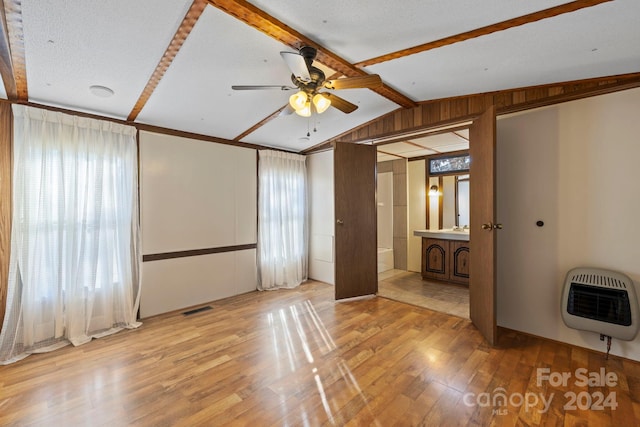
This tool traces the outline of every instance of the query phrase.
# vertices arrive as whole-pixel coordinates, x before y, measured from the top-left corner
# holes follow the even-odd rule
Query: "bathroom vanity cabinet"
[[[422,266],[421,271],[423,279],[433,279],[461,284],[468,285],[469,281],[469,241],[459,240],[452,240],[441,238],[436,238],[422,237]]]

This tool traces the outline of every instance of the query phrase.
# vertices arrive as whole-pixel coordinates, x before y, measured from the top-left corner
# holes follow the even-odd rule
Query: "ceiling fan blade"
[[[271,90],[275,89],[280,90],[292,90],[298,88],[293,87],[278,85],[235,85],[231,87],[234,90]]]
[[[331,106],[336,108],[344,113],[348,114],[356,110],[358,107],[357,105],[353,104],[346,100],[332,93],[323,92],[322,95],[328,98],[331,102]]]
[[[294,76],[298,79],[304,82],[310,82],[311,78],[307,65],[303,56],[295,52],[291,52],[283,51],[279,53],[283,59]]]
[[[379,75],[374,74],[370,75],[354,77],[350,77],[335,79],[326,81],[324,85],[326,89],[334,89],[338,90],[342,89],[365,88],[378,88],[382,86],[382,81]]]

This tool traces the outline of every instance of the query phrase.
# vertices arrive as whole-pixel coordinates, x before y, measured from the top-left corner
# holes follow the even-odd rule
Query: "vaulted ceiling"
[[[640,0],[483,0],[405,0],[396,3],[385,0],[322,1],[156,0],[4,0],[0,46],[0,97],[19,102],[31,102],[247,143],[302,151],[400,108],[411,108],[425,101],[536,85],[640,72]],[[315,65],[334,78],[379,74],[384,86],[373,89],[347,89],[334,92],[359,108],[348,115],[332,107],[307,119],[294,114],[279,115],[292,91],[273,90],[233,91],[231,85],[266,85],[291,86],[291,72],[280,56],[280,51],[295,51],[304,45],[318,48]],[[90,86],[105,86],[114,92],[109,98],[94,94]]]

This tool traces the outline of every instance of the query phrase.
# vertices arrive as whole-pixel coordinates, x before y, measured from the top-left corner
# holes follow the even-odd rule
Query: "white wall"
[[[376,188],[377,194],[377,248],[393,248],[393,213],[394,209],[393,200],[393,172],[377,173],[377,184]]]
[[[408,260],[407,267],[409,271],[417,272],[421,272],[421,250],[422,238],[413,235],[413,230],[422,230],[426,229],[426,194],[425,185],[426,163],[424,159],[417,161],[408,161],[408,226],[409,230],[408,239]]]
[[[634,280],[636,289],[640,290],[640,266],[637,245],[640,240],[640,227],[637,223],[640,210],[640,169],[637,164],[640,157],[640,119],[640,88],[562,104],[501,119],[497,128],[497,220],[505,226],[498,234],[498,325],[605,352],[605,346],[597,334],[567,328],[561,318],[561,292],[567,270],[579,266],[594,266],[623,272]],[[613,340],[612,353],[640,361],[640,336],[632,342]],[[537,220],[545,221],[543,227],[535,226]]]
[[[335,285],[334,264],[334,163],[333,151],[326,151],[307,156],[307,167],[309,191],[310,230],[309,243],[309,278]]]
[[[257,193],[256,150],[148,132],[140,132],[140,162],[142,250],[144,255],[241,245],[256,244]],[[143,262],[142,271],[141,316],[145,317],[207,302],[257,289],[255,249],[239,251]]]

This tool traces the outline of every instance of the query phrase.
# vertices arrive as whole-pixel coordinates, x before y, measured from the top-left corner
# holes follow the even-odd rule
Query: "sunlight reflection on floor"
[[[314,381],[318,394],[319,400],[330,423],[335,425],[338,421],[335,415],[342,407],[332,397],[327,395],[327,390],[334,384],[342,380],[346,383],[349,389],[355,396],[359,396],[366,408],[368,402],[355,376],[349,367],[347,361],[336,355],[330,355],[337,347],[331,335],[324,325],[311,301],[307,300],[303,303],[298,303],[277,311],[268,313],[267,317],[271,332],[275,373],[277,378],[284,378],[290,373],[295,372],[299,374],[295,380],[297,384],[272,387],[273,391],[279,394],[282,405],[281,408],[283,415],[290,414],[293,409],[286,406],[292,396],[308,388],[308,381]],[[336,357],[332,369],[323,374],[314,363],[317,357],[324,358]],[[305,425],[313,425],[304,407],[299,407],[294,410],[299,411],[301,419]]]

